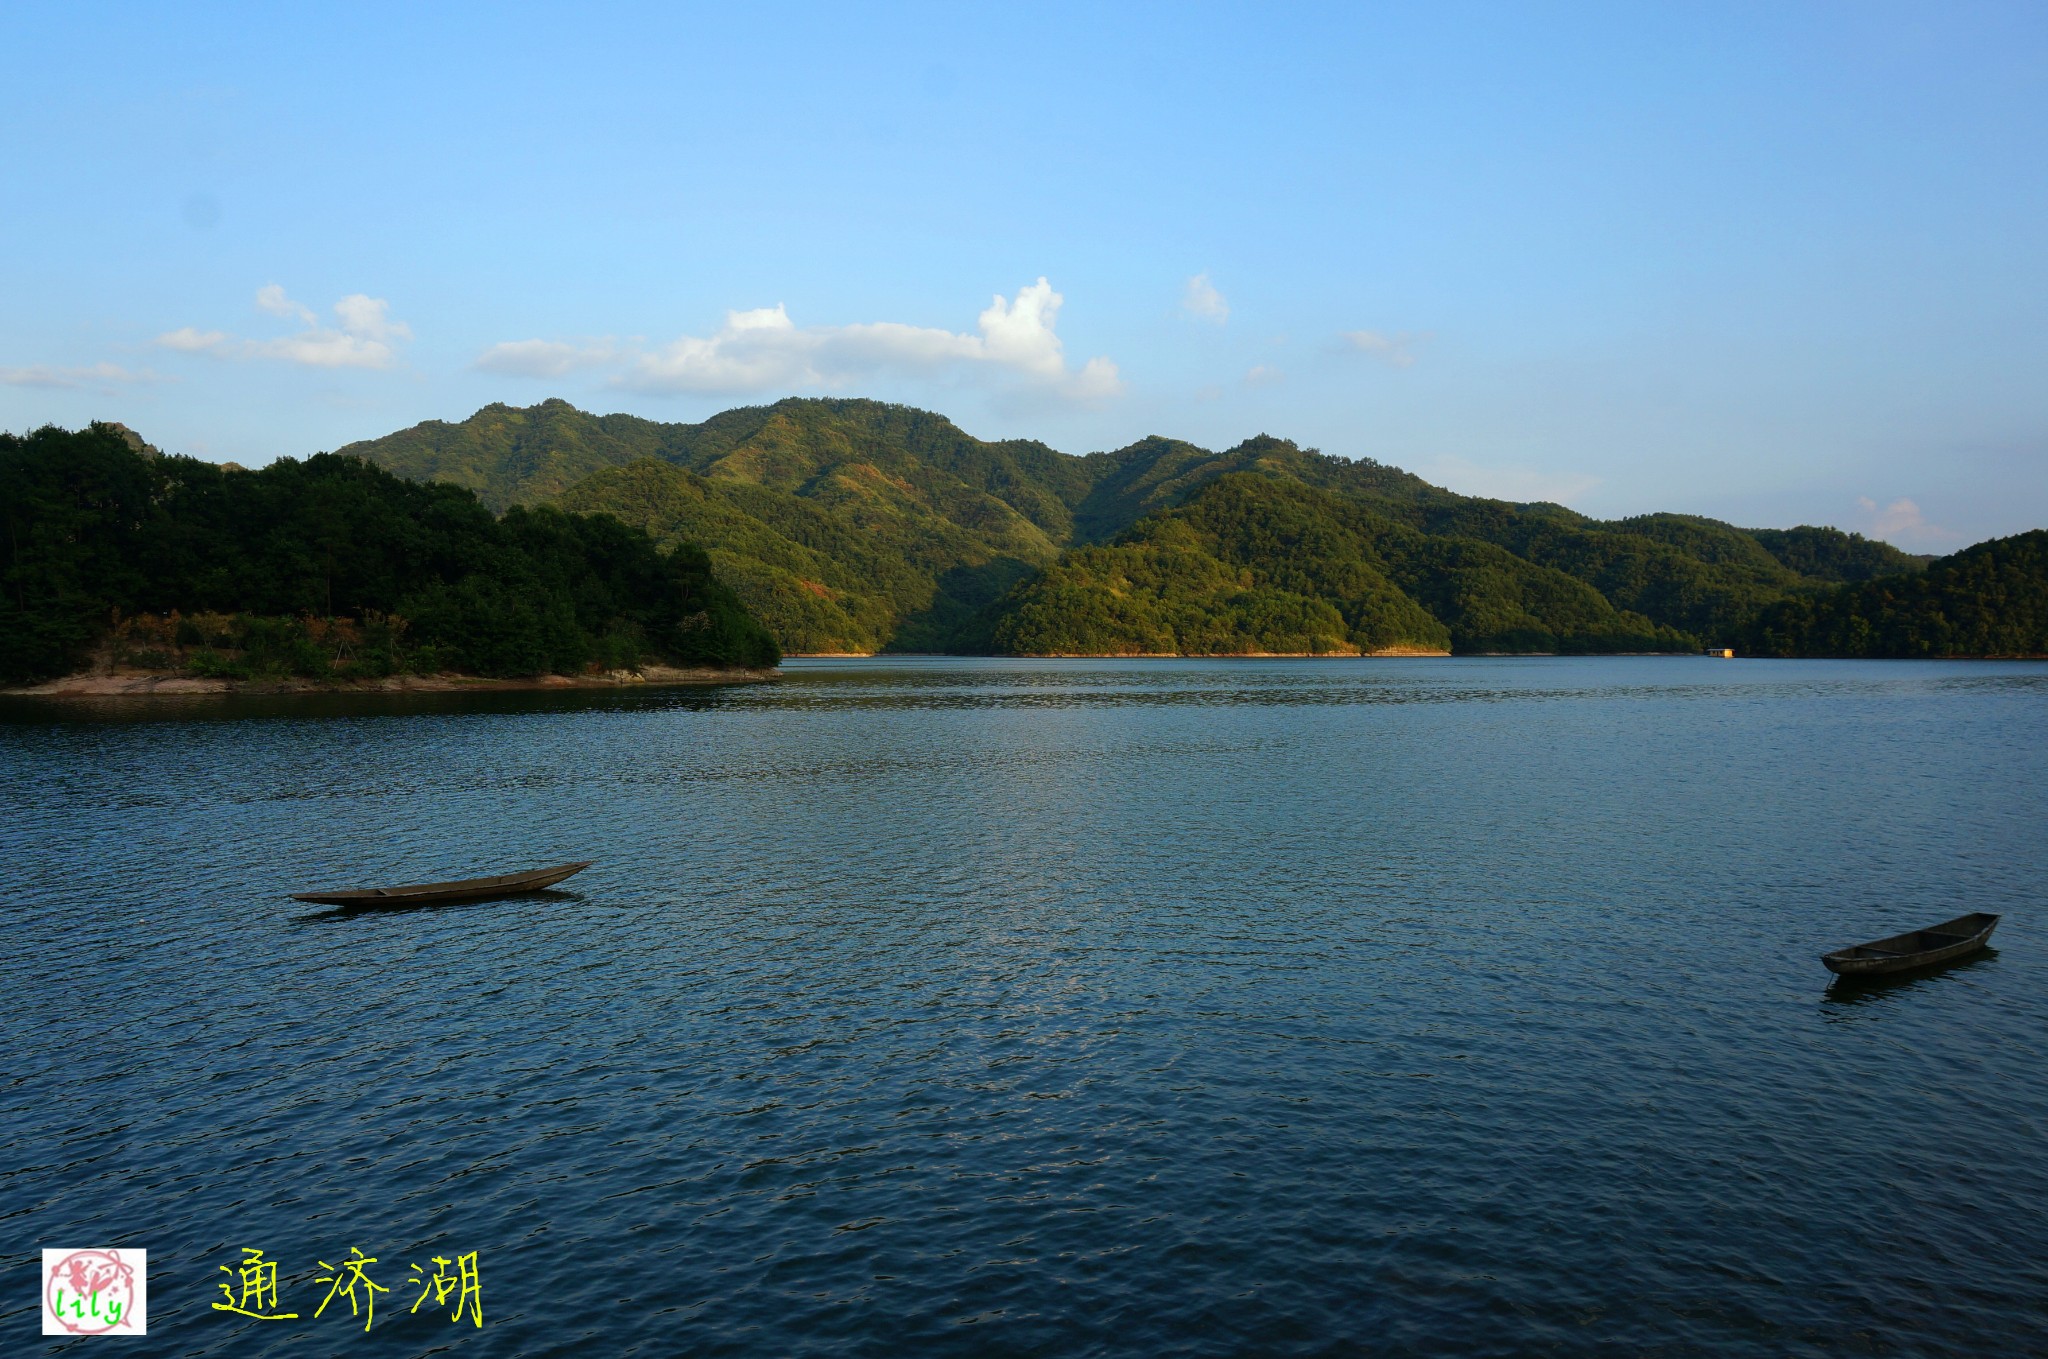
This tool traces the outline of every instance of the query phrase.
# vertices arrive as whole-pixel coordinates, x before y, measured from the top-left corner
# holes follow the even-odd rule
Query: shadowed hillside
[[[498,677],[635,669],[646,663],[763,668],[780,660],[773,638],[714,574],[703,552],[689,543],[664,548],[612,518],[521,506],[497,517],[459,487],[407,482],[351,456],[284,457],[257,471],[231,470],[191,458],[161,456],[122,426],[100,425],[74,432],[47,427],[24,437],[0,433],[0,532],[9,549],[0,563],[0,682],[23,683],[77,670],[98,649],[136,641],[135,665],[220,679],[290,675],[318,679],[371,679],[448,670]]]
[[[1765,656],[1890,657],[2048,656],[2048,531],[2037,530],[1981,543],[1934,562],[1922,573],[1846,584],[1817,594],[1794,596],[1769,607],[1745,630],[1745,648]]]

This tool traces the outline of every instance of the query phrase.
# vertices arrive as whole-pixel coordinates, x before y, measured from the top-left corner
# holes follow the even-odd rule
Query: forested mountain
[[[2048,655],[2048,531],[2038,530],[1987,541],[1935,561],[1921,574],[1880,578],[1788,598],[1765,609],[1743,633],[1743,646],[1756,654],[1777,656],[1906,657]]]
[[[1889,544],[1833,529],[1803,526],[1790,529],[1758,529],[1746,530],[1784,566],[1810,578],[1840,582],[1863,581],[1901,573],[1937,560],[1934,556],[1904,554]]]
[[[1692,638],[1615,607],[1592,585],[1479,538],[1427,533],[1364,501],[1255,472],[1234,472],[1206,486],[1178,507],[1142,519],[1110,546],[1079,548],[1012,592],[988,620],[990,649],[1014,653],[1185,652],[1623,651],[1697,648]]]
[[[612,514],[668,543],[701,542],[719,574],[790,651],[960,650],[1053,651],[1633,650],[1682,648],[1731,639],[1770,605],[1845,582],[1912,573],[1925,561],[1838,529],[1745,530],[1708,519],[1667,513],[1603,523],[1551,504],[1520,505],[1458,495],[1379,462],[1332,457],[1263,435],[1220,453],[1163,437],[1076,458],[1031,441],[982,442],[935,414],[864,400],[793,400],[725,412],[697,425],[585,414],[558,400],[523,409],[492,405],[461,424],[430,423],[344,449],[412,479],[442,479],[473,488],[492,506],[545,503]]]
[[[441,665],[494,675],[628,665],[640,658],[759,665],[790,652],[945,650],[1029,654],[1671,651],[1729,642],[1763,654],[1908,656],[2048,653],[2047,533],[2000,540],[1933,563],[1836,529],[1749,530],[1678,513],[1599,522],[1560,506],[1463,497],[1371,460],[1338,459],[1263,435],[1219,453],[1162,437],[1076,458],[1031,441],[982,442],[931,413],[863,400],[790,400],[681,425],[584,413],[562,402],[487,408],[458,426],[434,422],[302,462],[285,459],[254,473],[164,456],[118,426],[0,437],[0,515],[8,536],[0,614],[8,680],[75,665],[118,615],[183,616],[162,644],[193,664],[352,673]]]
[[[629,667],[648,661],[771,667],[780,658],[772,638],[713,574],[702,551],[689,545],[662,551],[647,535],[611,519],[537,507],[495,516],[464,489],[402,480],[351,456],[281,459],[254,473],[160,455],[115,425],[74,432],[48,428],[20,437],[0,433],[0,519],[7,555],[0,563],[0,679],[16,683],[74,670],[108,638],[148,650],[152,669],[181,664],[204,673],[372,677],[410,668],[505,676]]]
[[[1023,575],[1052,561],[1075,533],[1074,514],[1095,480],[1087,463],[1030,441],[989,443],[971,438],[939,415],[868,401],[794,401],[727,412],[697,425],[662,425],[629,417],[592,417],[556,400],[528,409],[490,406],[459,426],[433,423],[344,449],[412,479],[450,479],[500,506],[557,501],[569,509],[609,512],[667,542],[705,543],[715,568],[793,652],[940,649],[959,626]],[[570,486],[573,469],[601,470]]]

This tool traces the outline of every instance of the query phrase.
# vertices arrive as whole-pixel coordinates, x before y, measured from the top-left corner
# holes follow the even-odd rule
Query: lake
[[[6,706],[0,713],[0,838],[12,867],[0,1212],[12,1264],[0,1316],[14,1353],[35,1333],[32,1247],[147,1248],[150,1354],[1235,1355],[1891,1355],[2048,1353],[2048,780],[2048,664],[1612,659],[1085,661],[899,659],[791,662],[779,684],[715,689]],[[1819,953],[1970,910],[2004,913],[1994,951],[1926,978],[1832,992]],[[452,878],[587,857],[599,865],[545,897],[348,916],[288,901],[292,890]],[[281,1322],[212,1311],[247,1247],[279,1264]],[[484,1326],[452,1322],[421,1276],[474,1250]],[[320,1282],[353,1247],[378,1260],[372,1331]]]

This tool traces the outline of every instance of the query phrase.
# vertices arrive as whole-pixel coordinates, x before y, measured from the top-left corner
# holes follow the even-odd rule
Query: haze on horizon
[[[983,438],[1032,437],[1077,454],[1159,433],[1222,449],[1260,431],[1399,466],[1466,493],[1561,501],[1598,516],[1681,510],[1754,526],[1829,523],[1930,552],[2048,524],[2048,11],[2026,4],[1948,6],[1778,5],[1103,10],[1084,6],[701,9],[630,5],[574,14],[363,4],[301,10],[26,4],[7,13],[10,79],[0,93],[11,199],[0,232],[0,429],[118,418],[168,449],[252,464],[557,395],[587,410],[687,421],[788,395],[860,395],[929,407]]]

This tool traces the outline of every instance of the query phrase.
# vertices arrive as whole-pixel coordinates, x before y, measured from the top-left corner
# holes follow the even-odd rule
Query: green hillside
[[[2037,530],[2007,538],[1990,540],[1933,562],[1923,573],[1870,580],[1783,600],[1762,611],[1742,636],[1745,649],[1761,655],[1855,657],[2048,656],[2048,531]]]
[[[596,474],[570,489],[557,503],[574,512],[605,512],[651,533],[662,543],[706,542],[715,568],[757,615],[769,621],[787,650],[799,652],[872,652],[892,643],[901,650],[939,650],[959,627],[1021,577],[1058,556],[1056,547],[1021,520],[973,528],[939,513],[880,474],[840,468],[815,497],[749,482],[709,477],[652,459]]]
[[[1850,583],[1914,574],[1925,561],[1837,529],[1747,530],[1696,516],[1657,514],[1603,523],[1550,503],[1521,505],[1459,495],[1372,460],[1332,457],[1264,434],[1220,453],[1160,436],[1077,458],[1028,440],[982,441],[933,413],[871,401],[791,399],[683,425],[584,413],[558,400],[523,409],[492,405],[461,424],[432,422],[344,449],[412,480],[451,480],[497,508],[545,503],[615,516],[666,543],[703,543],[717,572],[791,653],[953,650],[1032,652],[1491,650],[1661,650],[1732,640],[1768,608]]]
[[[774,640],[715,576],[703,552],[690,544],[662,550],[647,535],[607,517],[569,514],[545,505],[494,516],[465,489],[404,481],[356,458],[324,454],[243,472],[184,457],[163,457],[115,425],[71,432],[49,427],[23,437],[0,433],[0,525],[10,549],[0,568],[0,682],[34,681],[78,669],[95,649],[137,647],[136,664],[227,677],[292,674],[322,679],[377,678],[408,670],[515,676],[632,668],[650,662],[768,668],[780,659]]]
[[[1695,649],[1693,639],[1616,608],[1589,584],[1478,539],[1430,535],[1335,492],[1260,473],[1234,472],[1205,486],[1179,507],[1140,520],[1112,546],[1078,548],[1012,592],[987,620],[988,649],[1015,654],[1178,653],[1361,653],[1429,651],[1590,651]]]
[[[1862,581],[1914,571],[1936,559],[1904,553],[1890,544],[1824,527],[1800,526],[1788,530],[1756,529],[1747,531],[1785,567],[1810,578],[1839,582]]]
[[[1074,514],[1096,479],[1087,463],[1031,441],[988,442],[973,439],[941,416],[875,401],[792,401],[725,412],[698,425],[663,425],[626,416],[593,417],[555,400],[524,410],[492,405],[458,426],[433,422],[343,449],[413,480],[447,480],[469,487],[495,507],[552,502],[576,510],[609,512],[669,543],[705,543],[719,572],[791,652],[941,650],[957,629],[1019,578],[1052,561],[1075,533]]]
[[[593,416],[557,399],[526,409],[491,404],[458,425],[432,420],[380,439],[349,445],[335,452],[360,457],[410,481],[443,482],[474,491],[485,506],[499,514],[514,505],[542,503],[594,472],[643,458],[666,456],[665,436],[673,427],[627,415]]]

